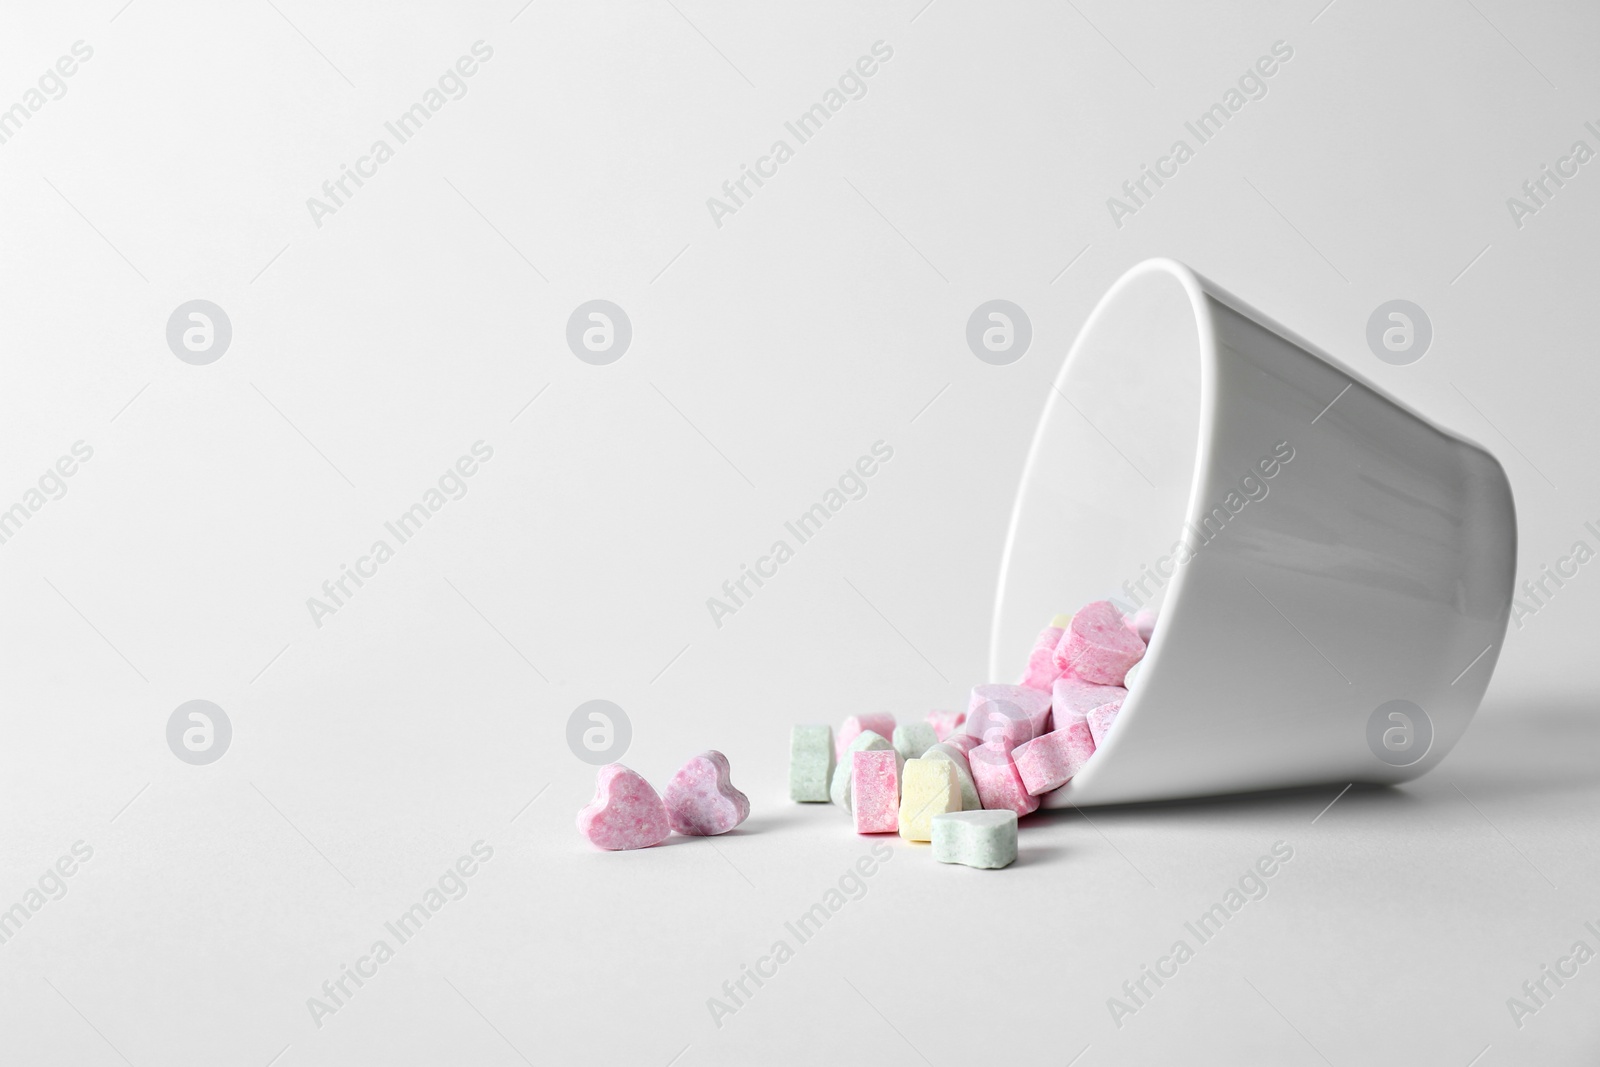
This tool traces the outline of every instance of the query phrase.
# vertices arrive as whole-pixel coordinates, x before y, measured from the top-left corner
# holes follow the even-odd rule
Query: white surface
[[[1504,1002],[1596,922],[1596,579],[1589,564],[1510,634],[1481,718],[1436,772],[1391,793],[1306,796],[1122,811],[1023,828],[1020,865],[1002,873],[938,869],[906,847],[722,1030],[704,1004],[867,850],[832,812],[782,801],[789,722],[954,704],[983,672],[998,553],[1042,393],[1093,301],[1128,265],[1155,254],[1182,259],[1504,461],[1519,503],[1522,579],[1566,553],[1596,513],[1593,329],[1598,190],[1589,164],[1518,230],[1504,201],[1587,132],[1600,13],[1580,4],[1042,5],[679,4],[237,5],[117,0],[7,8],[0,37],[0,104],[15,100],[80,38],[95,54],[1,151],[0,500],[12,502],[80,438],[95,456],[0,552],[6,743],[0,751],[0,901],[12,902],[80,838],[95,856],[0,952],[7,1063],[522,1063],[699,1063],[881,1059],[954,1065],[998,1032],[1017,1061],[1144,1063],[1160,1057],[1294,1063],[1549,1063],[1592,1060],[1600,962],[1516,1030]],[[658,782],[701,747],[723,749],[757,810],[744,834],[624,856],[594,856],[570,828],[593,778],[563,741],[567,714],[594,696],[628,708],[635,736],[625,761]],[[1270,890],[1118,1031],[1105,1004],[1279,838],[1297,850]],[[1143,210],[1114,229],[1104,202],[1281,38],[1295,57]],[[495,857],[345,1008],[315,1029],[305,1003],[480,838]],[[747,605],[714,629],[704,603],[881,438],[895,456]],[[305,602],[481,438],[495,458],[319,630]],[[880,39],[895,57],[720,230],[704,203]],[[335,215],[315,229],[304,204],[481,38],[495,57]],[[1008,368],[979,363],[962,336],[973,307],[1000,296],[1029,310],[1034,347]],[[227,756],[204,769],[174,759],[163,734],[173,708],[197,697],[225,707],[236,731]],[[628,309],[634,346],[612,367],[586,366],[564,347],[567,315],[596,296]],[[1428,309],[1434,348],[1412,366],[1380,365],[1363,340],[1371,310],[1400,296]],[[228,310],[233,347],[207,368],[174,359],[163,336],[172,309],[200,296]]]

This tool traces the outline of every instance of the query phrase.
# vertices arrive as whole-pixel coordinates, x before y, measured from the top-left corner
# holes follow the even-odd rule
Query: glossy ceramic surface
[[[1517,522],[1509,483],[1499,463],[1484,449],[1434,424],[1324,357],[1315,348],[1177,262],[1151,259],[1123,275],[1092,313],[1053,385],[1027,462],[1002,563],[990,655],[991,677],[1014,682],[1038,631],[1054,615],[1093,599],[1116,598],[1126,609],[1158,605],[1161,616],[1139,679],[1109,740],[1079,777],[1044,799],[1047,805],[1131,802],[1326,783],[1403,781],[1437,765],[1466,729],[1491,676],[1507,624],[1514,583]]]

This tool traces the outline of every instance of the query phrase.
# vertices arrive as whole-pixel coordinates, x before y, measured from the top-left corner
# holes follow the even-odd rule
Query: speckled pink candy
[[[887,740],[892,737],[896,723],[893,715],[888,713],[871,713],[848,717],[835,735],[836,759],[843,762],[850,744],[862,733],[869,731],[879,734]]]
[[[684,835],[709,836],[727,832],[742,823],[749,816],[750,806],[747,797],[731,784],[729,764],[725,756],[716,750],[709,750],[690,759],[674,776],[665,790],[665,801],[672,829]]]
[[[899,826],[899,788],[897,754],[891,750],[861,751],[853,753],[852,772],[853,816],[857,833],[897,833]]]
[[[965,732],[987,742],[993,731],[999,730],[1014,746],[1048,730],[1051,704],[1050,694],[1029,687],[1001,684],[986,684],[973,687],[970,697]]]
[[[982,743],[981,739],[964,732],[957,732],[947,737],[943,743],[948,744],[958,749],[961,753],[966,754],[973,748]]]
[[[1089,713],[1087,723],[1092,735],[1094,743],[1097,748],[1103,745],[1107,736],[1119,713],[1123,702],[1117,701],[1097,708]]]
[[[1126,698],[1127,690],[1120,686],[1096,685],[1068,675],[1058,680],[1052,689],[1052,713],[1054,726],[1058,729],[1072,722],[1082,722],[1087,720],[1089,712],[1107,703],[1120,702]]]
[[[941,742],[963,727],[967,717],[967,712],[959,712],[934,710],[927,713],[926,720],[934,728],[936,739]]]
[[[1015,812],[1020,816],[1036,810],[1040,802],[1037,797],[1030,795],[1023,783],[1013,759],[1013,745],[1003,740],[995,740],[975,746],[968,755],[970,770],[984,809],[1007,809]]]
[[[577,814],[577,829],[594,845],[604,850],[629,850],[656,845],[670,835],[671,825],[665,804],[650,784],[640,775],[621,764],[613,763],[599,768],[594,799]]]
[[[1012,754],[1014,763],[1024,786],[1030,795],[1037,796],[1060,787],[1078,773],[1095,751],[1095,743],[1087,721],[1073,721],[1066,726],[1040,736],[1016,748]]]
[[[1054,652],[1064,632],[1063,628],[1050,626],[1041,631],[1032,649],[1026,669],[1020,683],[1023,686],[1049,692],[1052,685],[1061,673],[1061,667],[1055,663]]]
[[[1145,644],[1134,630],[1130,629],[1120,611],[1108,601],[1099,601],[1087,605],[1074,615],[1055,651],[1055,661],[1062,670],[1088,682],[1105,685],[1121,685],[1129,668],[1143,657]]]

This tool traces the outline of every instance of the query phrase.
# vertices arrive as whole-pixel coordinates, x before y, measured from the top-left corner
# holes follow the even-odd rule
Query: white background
[[[1596,566],[1510,631],[1479,722],[1439,771],[1399,790],[1315,793],[1038,818],[1005,873],[943,867],[894,840],[892,861],[720,1029],[705,1005],[870,848],[836,811],[785,801],[788,724],[955,705],[984,670],[993,587],[1012,496],[1044,392],[1092,303],[1121,271],[1152,254],[1182,259],[1504,462],[1518,497],[1521,577],[1534,577],[1596,521],[1593,322],[1600,163],[1591,163],[1519,230],[1505,201],[1600,119],[1596,10],[1576,3],[1441,2],[874,4],[350,4],[109,1],[7,7],[0,17],[0,108],[12,105],[80,39],[94,55],[0,150],[0,507],[10,506],[79,439],[94,457],[0,549],[5,740],[0,746],[0,909],[81,839],[94,855],[0,950],[6,1063],[136,1064],[959,1062],[1116,1063],[1580,1063],[1599,1044],[1600,963],[1591,962],[1519,1030],[1505,1001],[1597,924]],[[628,854],[597,854],[571,828],[594,777],[564,741],[571,709],[600,696],[627,708],[635,736],[624,760],[660,785],[695,751],[724,750],[755,811],[737,834]],[[880,439],[895,457],[755,598],[717,629],[704,603]],[[1269,888],[1119,1029],[1107,1003],[1279,839],[1296,850]],[[1138,214],[1115,227],[1104,203],[1281,39],[1294,57]],[[334,616],[315,626],[306,603],[480,439],[494,458]],[[743,207],[716,227],[705,204],[879,40],[894,58]],[[307,1002],[480,839],[494,858],[337,1013],[314,1024]],[[494,57],[335,214],[315,225],[306,205],[480,39]],[[1388,367],[1366,349],[1366,317],[1392,297],[1425,307],[1436,338],[1420,363]],[[981,364],[963,340],[971,309],[999,296],[1028,310],[1033,347],[1007,368]],[[620,362],[590,367],[566,349],[567,316],[593,297],[625,307],[635,338]],[[195,697],[224,707],[235,734],[221,761],[194,768],[167,749],[167,717]],[[191,367],[166,347],[167,316],[195,297],[225,308],[234,340],[217,363]]]

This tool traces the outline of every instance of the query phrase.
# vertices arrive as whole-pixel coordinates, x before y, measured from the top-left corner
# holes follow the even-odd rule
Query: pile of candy
[[[789,792],[794,802],[832,802],[851,814],[857,833],[897,833],[907,841],[930,842],[936,861],[1002,869],[1017,858],[1017,819],[1038,809],[1041,796],[1065,785],[1104,743],[1138,672],[1156,621],[1153,611],[1127,617],[1109,601],[1097,601],[1071,616],[1057,616],[1037,637],[1020,684],[983,684],[972,688],[966,712],[930,711],[924,720],[900,724],[887,712],[847,717],[836,734],[828,725],[794,725],[790,741]],[[749,817],[749,799],[731,783],[728,760],[721,752],[709,750],[689,760],[668,783],[664,798],[639,774],[616,762],[600,768],[594,800],[577,814],[577,830],[594,845],[605,850],[630,850],[658,845],[674,831],[695,837],[726,833]]]
[[[790,747],[790,798],[796,802],[834,802],[852,815],[857,833],[898,833],[908,841],[931,841],[936,861],[986,868],[1005,867],[1015,859],[1017,818],[1038,809],[1041,796],[1062,786],[1081,770],[1106,738],[1136,677],[1156,620],[1152,611],[1128,617],[1108,601],[1097,601],[1071,616],[1058,616],[1037,636],[1021,684],[984,684],[972,689],[966,713],[930,711],[925,721],[897,725],[887,712],[847,717],[837,734],[827,725],[799,725],[792,728]]]
[[[670,780],[663,799],[645,778],[618,762],[600,768],[594,800],[577,814],[577,829],[593,844],[604,850],[627,850],[653,846],[666,839],[672,831],[691,836],[711,836],[727,832],[742,823],[750,813],[748,797],[732,785],[727,757],[714,749],[691,758]]]

